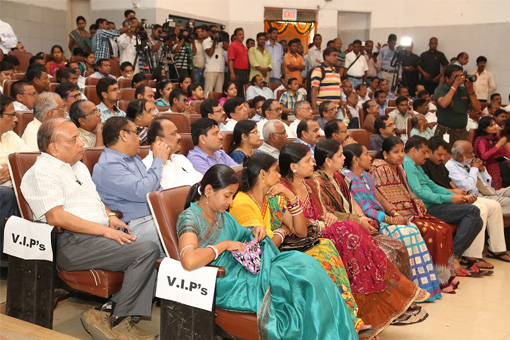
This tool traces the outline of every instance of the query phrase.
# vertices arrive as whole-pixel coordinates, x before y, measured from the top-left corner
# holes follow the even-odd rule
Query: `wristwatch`
[[[106,216],[111,217],[116,217],[117,216],[116,213],[112,212],[106,214],[108,215]]]

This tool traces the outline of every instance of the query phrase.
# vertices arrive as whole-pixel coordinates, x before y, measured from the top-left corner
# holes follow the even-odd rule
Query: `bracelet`
[[[219,256],[218,251],[215,246],[211,245],[208,245],[207,248],[209,248],[213,250],[215,254],[215,256],[214,260],[216,260],[218,257]]]
[[[296,194],[293,199],[287,201],[290,203],[292,203],[290,202],[296,200],[296,204],[299,200],[299,198]]]
[[[284,241],[284,237],[280,232],[276,232],[275,230],[274,235],[276,235],[280,236],[282,241],[280,242],[283,243]]]
[[[287,236],[287,235],[286,231],[282,228],[278,228],[273,232],[278,232],[282,233],[283,236]]]
[[[365,214],[362,213],[357,215],[359,219],[360,218],[365,217]]]
[[[184,247],[180,252],[179,257],[182,258],[188,248],[193,247],[197,248],[196,247],[195,245],[188,245]]]
[[[454,87],[451,87],[451,89],[453,89],[455,91],[458,89]]]
[[[474,92],[470,93],[467,94],[470,96],[475,94],[475,92]]]

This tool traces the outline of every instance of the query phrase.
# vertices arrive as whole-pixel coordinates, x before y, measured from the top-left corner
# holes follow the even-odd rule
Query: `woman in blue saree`
[[[186,270],[193,270],[209,264],[225,267],[226,276],[217,279],[216,294],[216,306],[225,310],[257,313],[260,339],[358,339],[349,314],[338,289],[318,262],[308,255],[298,252],[280,252],[271,240],[267,238],[263,226],[257,226],[251,231],[243,227],[226,211],[229,207],[238,188],[239,180],[234,170],[224,165],[215,165],[208,170],[200,183],[195,184],[191,189],[186,204],[186,210],[178,217],[177,226],[181,263]],[[262,250],[260,273],[252,274],[239,263],[229,252],[245,249],[244,242],[255,238],[259,239]]]

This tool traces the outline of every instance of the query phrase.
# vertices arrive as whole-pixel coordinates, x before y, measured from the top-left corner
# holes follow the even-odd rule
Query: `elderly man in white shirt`
[[[154,119],[149,127],[147,135],[147,141],[151,146],[151,150],[147,156],[142,160],[148,170],[152,165],[153,160],[152,149],[153,143],[161,142],[166,143],[170,149],[169,159],[165,160],[160,184],[164,189],[187,185],[191,186],[200,181],[204,175],[194,169],[192,164],[183,154],[177,154],[181,148],[181,138],[174,123],[168,117],[159,117]]]
[[[312,107],[308,101],[300,101],[295,104],[294,109],[295,114],[296,118],[289,126],[289,130],[290,132],[288,138],[297,138],[297,128],[299,124],[302,120],[311,119],[313,114]],[[323,130],[321,128],[319,131],[321,136],[325,135]]]
[[[110,211],[101,200],[87,167],[80,161],[83,157],[83,142],[78,138],[79,134],[77,127],[70,120],[63,118],[53,118],[42,123],[39,133],[41,154],[22,179],[21,190],[33,213],[35,219],[63,229],[64,232],[58,235],[56,263],[58,267],[68,271],[78,271],[99,268],[104,270],[125,272],[121,289],[98,311],[94,307],[82,313],[81,320],[88,333],[101,335],[105,339],[133,339],[143,331],[132,321],[132,317],[150,316],[152,307],[156,278],[155,262],[160,254],[159,248],[153,241],[140,239],[130,234],[128,226],[117,218],[116,214]],[[148,335],[143,339],[153,339],[157,337]]]
[[[474,158],[473,146],[467,141],[459,140],[454,143],[452,147],[452,158],[444,165],[448,169],[450,180],[460,189],[470,191],[470,194],[479,194],[478,198],[473,204],[480,208],[480,215],[484,223],[482,230],[464,254],[464,256],[477,258],[481,258],[485,242],[485,229],[487,229],[489,236],[489,257],[501,259],[506,262],[510,262],[510,256],[505,252],[506,248],[504,232],[503,214],[509,215],[510,202],[510,198],[505,195],[510,195],[510,188],[503,189],[497,194],[490,186],[491,179],[481,161]],[[505,203],[506,213],[502,208]]]
[[[287,143],[287,133],[285,128],[285,124],[279,120],[274,119],[266,122],[262,130],[262,135],[264,140],[263,144],[254,152],[259,152],[266,153],[272,156],[277,159],[279,158],[280,151],[283,146]]]
[[[248,101],[256,97],[257,96],[262,96],[267,99],[273,99],[274,97],[273,91],[268,87],[266,86],[265,85],[263,77],[259,75],[255,75],[252,80],[252,85],[249,86],[246,91],[246,98]]]
[[[37,132],[43,122],[53,117],[65,117],[66,107],[62,99],[58,94],[51,92],[44,92],[36,96],[34,103],[34,120],[28,124],[23,134],[22,138],[30,151],[39,151],[37,140]]]

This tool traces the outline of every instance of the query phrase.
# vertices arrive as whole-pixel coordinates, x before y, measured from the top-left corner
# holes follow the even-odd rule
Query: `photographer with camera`
[[[96,20],[98,25],[98,29],[92,39],[92,50],[95,55],[95,59],[96,63],[99,59],[110,59],[110,52],[109,39],[117,37],[122,34],[127,32],[134,28],[135,30],[141,27],[141,23],[135,18],[132,18],[127,26],[120,29],[109,30],[108,20],[100,18]]]
[[[158,24],[154,24],[152,27],[150,40],[148,41],[150,48],[151,55],[150,62],[153,70],[154,69],[159,66],[162,62],[162,58],[164,57],[163,53],[164,45],[163,47],[164,42],[161,36],[162,30],[162,26]]]
[[[227,46],[229,37],[227,32],[219,31],[217,27],[211,25],[210,30],[210,36],[203,41],[202,45],[205,52],[205,68],[204,72],[205,82],[205,86],[204,90],[206,95],[212,91],[221,93],[224,80],[224,71],[225,63],[224,52]]]
[[[126,62],[132,63],[135,61],[137,53],[136,47],[137,43],[137,36],[136,32],[139,27],[131,26],[131,29],[125,33],[120,35],[117,40],[118,45],[120,54],[120,63],[122,64]],[[142,66],[143,68],[143,55],[139,54],[136,65],[134,65],[134,73],[139,73]],[[124,21],[123,27],[128,26],[130,21]]]
[[[193,69],[193,57],[197,51],[194,39],[195,35],[192,28],[186,28],[182,25],[178,25],[175,29],[175,34],[177,37],[178,41],[172,48],[172,52],[175,53],[174,60],[176,69],[180,77],[187,75],[192,77]]]
[[[467,140],[468,136],[468,132],[466,128],[468,116],[468,105],[472,105],[473,110],[477,111],[481,110],[481,105],[477,98],[473,88],[473,82],[477,79],[463,73],[462,67],[456,65],[450,65],[445,68],[444,74],[446,83],[436,88],[434,95],[437,102],[437,111],[438,123],[435,135],[440,136],[449,144],[449,150],[456,140]]]

